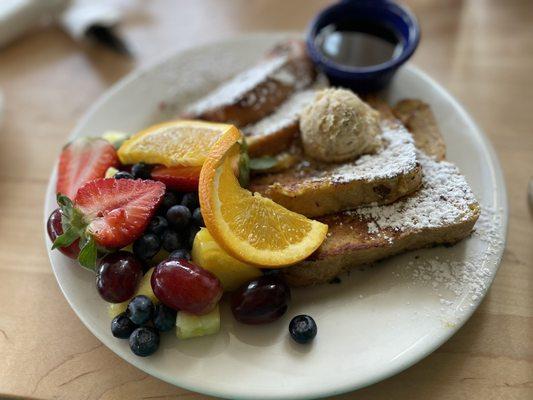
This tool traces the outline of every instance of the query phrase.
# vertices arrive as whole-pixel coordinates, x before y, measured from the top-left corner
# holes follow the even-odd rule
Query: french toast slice
[[[317,89],[307,89],[293,94],[271,114],[255,123],[245,126],[242,131],[246,138],[248,145],[248,150],[251,157],[259,157],[269,155],[275,155],[288,149],[299,134],[299,118],[302,111],[305,107],[313,101]]]
[[[412,137],[396,119],[382,119],[381,123],[383,140],[382,147],[376,154],[365,155],[352,162],[335,164],[318,162],[300,153],[300,160],[296,165],[285,171],[252,177],[250,189],[272,199],[290,210],[312,217],[335,213],[371,203],[388,204],[418,189],[421,183],[422,171],[416,157],[416,150]]]
[[[218,122],[230,123],[240,127],[253,123],[273,112],[278,107],[293,93],[310,85],[315,77],[315,71],[312,63],[307,55],[304,42],[297,40],[289,40],[276,46],[256,65],[238,74],[228,81],[223,83],[206,96],[196,101],[185,109],[182,117]]]
[[[480,207],[465,179],[454,165],[445,161],[437,161],[420,152],[419,158],[424,174],[422,187],[419,191],[390,205],[363,207],[355,210],[318,218],[322,222],[329,226],[328,237],[314,254],[301,263],[283,270],[286,279],[292,286],[304,286],[328,282],[335,277],[353,267],[374,262],[402,252],[442,244],[454,244],[470,234],[480,214]]]
[[[412,135],[414,139],[416,146],[430,156],[437,160],[444,160],[446,153],[446,147],[438,127],[437,122],[428,104],[418,99],[404,99],[397,103],[392,112],[396,118],[398,118]]]

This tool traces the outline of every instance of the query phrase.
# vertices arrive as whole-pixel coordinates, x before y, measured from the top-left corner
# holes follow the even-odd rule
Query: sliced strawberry
[[[56,192],[65,195],[71,199],[75,196],[78,189],[84,184],[92,180],[104,177],[106,170],[110,167],[116,167],[120,164],[114,148],[108,141],[98,138],[79,138],[65,146],[61,154],[58,169],[58,178],[56,188]]]
[[[96,244],[108,248],[120,248],[128,245],[140,237],[150,221],[162,199],[165,192],[165,185],[159,182],[147,180],[111,179],[99,179],[88,182],[79,189],[74,201],[74,206],[88,224],[86,231],[88,235],[94,238]]]
[[[184,166],[174,167],[156,166],[151,173],[152,179],[162,182],[169,188],[180,191],[193,191],[198,190],[198,186],[201,167]]]

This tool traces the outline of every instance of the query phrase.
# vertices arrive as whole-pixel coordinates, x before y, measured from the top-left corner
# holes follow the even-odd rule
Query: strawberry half
[[[53,247],[63,247],[81,238],[81,249],[78,259],[81,265],[91,269],[95,267],[98,247],[108,249],[122,248],[132,243],[142,235],[160,203],[165,192],[165,185],[159,182],[148,180],[116,179],[111,178],[93,180],[80,187],[73,202],[65,196],[58,196],[58,203],[65,218],[63,222],[64,234],[57,238]]]
[[[168,167],[162,166],[157,166],[152,170],[151,175],[152,179],[162,182],[169,188],[179,191],[194,191],[198,190],[199,179],[201,167],[191,166]]]
[[[78,189],[84,184],[92,180],[104,177],[106,170],[110,167],[118,167],[119,161],[115,149],[108,141],[100,138],[79,138],[68,144],[64,147],[60,157],[58,169],[58,178],[55,192],[65,195],[70,198],[74,198]]]

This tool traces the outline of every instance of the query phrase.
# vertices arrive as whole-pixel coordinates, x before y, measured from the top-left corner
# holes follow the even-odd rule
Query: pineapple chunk
[[[181,311],[177,312],[176,325],[176,336],[180,339],[186,339],[209,335],[217,333],[220,329],[220,317],[219,306],[217,305],[210,313],[200,316]]]
[[[135,296],[139,295],[143,295],[147,296],[151,300],[154,305],[159,303],[159,301],[153,292],[151,285],[151,277],[154,270],[154,268],[150,268],[145,274],[142,279],[136,292]]]
[[[108,314],[111,319],[124,312],[125,312],[129,303],[129,300],[126,301],[121,303],[108,303]]]
[[[219,246],[206,228],[202,228],[197,234],[194,240],[192,251],[192,260],[201,267],[209,271],[219,278],[225,291],[231,291],[236,289],[243,284],[262,275],[261,270],[249,264],[244,263],[234,258]]]
[[[119,173],[119,170],[113,167],[110,167],[106,170],[105,174],[105,178],[113,178],[118,171]]]

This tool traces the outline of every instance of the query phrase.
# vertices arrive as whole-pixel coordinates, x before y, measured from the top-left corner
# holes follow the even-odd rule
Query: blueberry
[[[137,163],[132,166],[131,171],[131,172],[135,179],[151,179],[151,167],[148,165],[144,163]]]
[[[166,217],[168,221],[174,228],[179,229],[183,229],[187,227],[189,223],[191,217],[191,213],[189,209],[182,205],[175,205],[170,208],[166,213]]]
[[[160,332],[164,332],[168,331],[174,327],[176,323],[176,311],[162,304],[158,304],[155,308],[153,319],[153,323],[155,328]]]
[[[189,251],[185,249],[179,249],[174,251],[169,255],[168,259],[172,259],[176,260],[183,259],[190,261],[191,259],[191,255]]]
[[[163,233],[166,229],[167,229],[169,225],[167,220],[162,216],[155,216],[150,222],[147,229],[149,233],[150,232],[156,234],[160,238]]]
[[[165,211],[169,209],[171,207],[180,203],[180,199],[178,195],[177,194],[173,192],[167,191],[164,195],[161,205],[161,208],[165,210]]]
[[[298,315],[292,319],[289,325],[289,331],[291,336],[296,342],[301,344],[305,344],[313,340],[317,333],[317,326],[313,318],[307,315]]]
[[[192,220],[194,225],[201,227],[205,227],[205,226],[202,214],[200,208],[196,208],[192,214]]]
[[[192,226],[189,231],[188,244],[188,245],[191,250],[194,242],[194,240],[196,235],[200,229],[200,228],[196,226]]]
[[[111,331],[114,337],[122,339],[127,339],[131,334],[135,330],[136,326],[128,317],[125,313],[121,313],[114,318],[111,323]]]
[[[160,240],[154,233],[149,233],[144,235],[133,243],[133,252],[138,258],[142,260],[146,260],[150,259],[155,256],[159,250],[161,246]]]
[[[182,247],[183,245],[182,241],[178,233],[169,229],[168,229],[163,232],[161,239],[162,246],[166,251],[171,252],[178,249]]]
[[[131,174],[125,171],[118,171],[114,176],[115,179],[134,179],[134,176]]]
[[[182,205],[189,208],[192,212],[193,211],[198,207],[199,207],[199,202],[198,193],[196,192],[185,193],[182,199],[181,204]]]
[[[129,338],[129,344],[132,352],[138,356],[145,357],[150,355],[154,353],[158,349],[160,340],[158,332],[152,328],[148,327],[140,327],[135,329]]]
[[[148,322],[151,318],[153,314],[154,307],[152,301],[146,296],[142,295],[138,295],[133,298],[128,305],[127,312],[129,319],[134,323],[138,325],[142,325]]]

